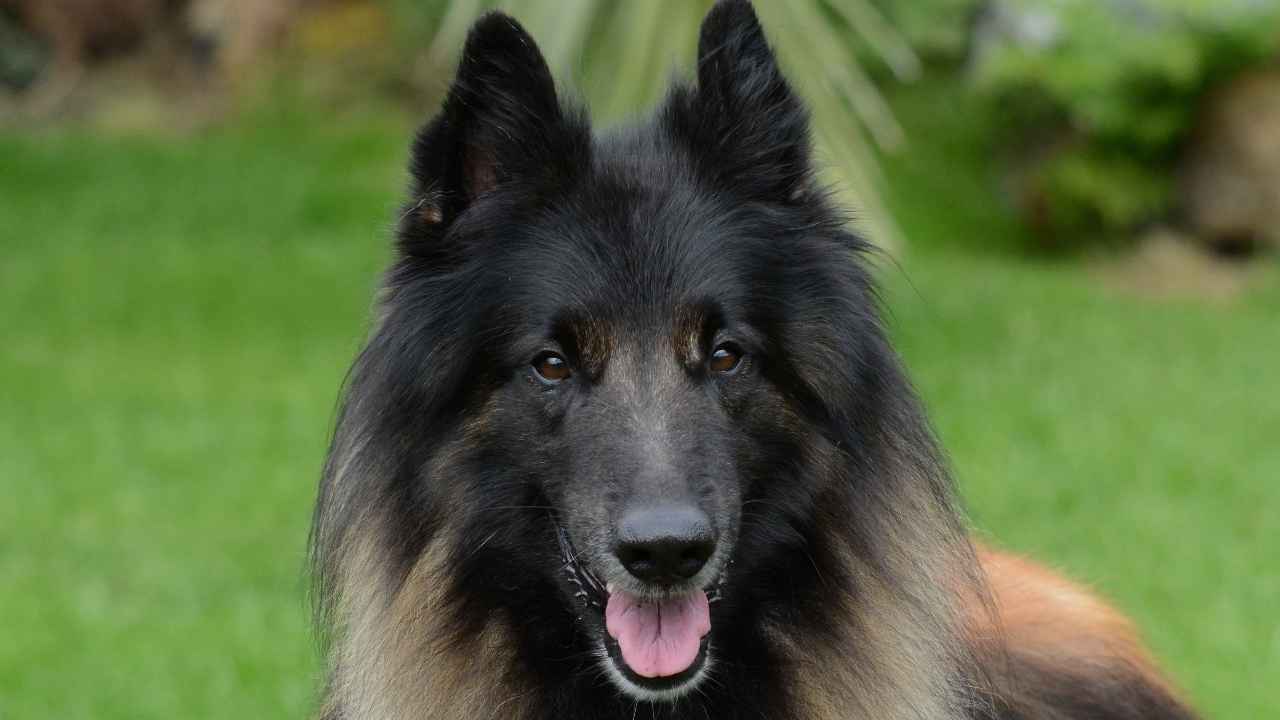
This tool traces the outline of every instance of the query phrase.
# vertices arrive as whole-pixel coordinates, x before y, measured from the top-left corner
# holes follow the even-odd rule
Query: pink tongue
[[[640,676],[648,678],[672,676],[687,670],[698,657],[701,638],[711,630],[708,600],[703,590],[692,594],[659,602],[642,600],[621,591],[614,591],[609,596],[605,614],[607,631],[619,644],[623,659],[631,670]]]

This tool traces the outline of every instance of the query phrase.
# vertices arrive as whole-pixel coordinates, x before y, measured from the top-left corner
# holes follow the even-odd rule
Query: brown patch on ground
[[[1261,273],[1260,263],[1241,258],[1226,257],[1206,251],[1192,238],[1174,230],[1161,228],[1150,232],[1141,238],[1133,250],[1125,254],[1095,261],[1092,268],[1095,275],[1107,286],[1121,291],[1159,299],[1198,299],[1220,302],[1231,301],[1253,285]]]

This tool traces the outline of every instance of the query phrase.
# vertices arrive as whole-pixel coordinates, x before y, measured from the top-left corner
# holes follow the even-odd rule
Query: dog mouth
[[[610,583],[605,583],[581,562],[565,530],[557,527],[565,577],[572,588],[574,598],[586,612],[578,618],[585,622],[590,617],[592,631],[597,634],[605,670],[624,691],[645,700],[672,699],[695,685],[709,665],[712,623],[710,606],[720,600],[724,577],[722,573],[710,587],[671,592],[657,588],[651,593],[636,594]]]

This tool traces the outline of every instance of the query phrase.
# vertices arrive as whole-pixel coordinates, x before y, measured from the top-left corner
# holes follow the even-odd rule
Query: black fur
[[[903,552],[965,554],[964,528],[952,507],[951,487],[923,416],[882,327],[863,257],[869,245],[852,233],[812,178],[807,113],[781,74],[748,2],[725,0],[712,9],[701,31],[696,84],[678,84],[650,121],[593,137],[584,112],[562,103],[533,39],[504,14],[489,14],[473,28],[442,112],[419,133],[413,147],[411,195],[399,223],[399,254],[387,274],[379,323],[351,372],[317,507],[313,538],[321,626],[341,636],[344,568],[357,533],[371,532],[388,597],[423,590],[405,586],[415,563],[437,543],[448,549],[447,595],[452,631],[439,647],[463,648],[488,623],[503,622],[511,652],[510,667],[473,669],[510,675],[534,690],[511,707],[522,718],[786,718],[804,717],[790,683],[797,663],[760,631],[765,626],[814,646],[846,641],[832,622],[833,597],[856,607],[872,582],[902,589],[897,601],[924,616],[935,610],[896,576]],[[602,631],[565,584],[558,528],[564,527],[587,570],[606,574],[607,528],[618,501],[651,484],[688,489],[714,513],[725,553],[723,598],[712,611],[715,666],[707,681],[675,703],[636,703],[603,676],[594,649]],[[979,688],[947,717],[1000,711],[962,653],[937,670],[958,686]],[[569,359],[575,375],[555,387],[539,382],[530,365],[549,346]],[[920,506],[936,514],[908,549],[889,543],[884,531]],[[709,375],[704,359],[721,336],[743,351],[744,363],[732,376]],[[847,645],[850,667],[873,667],[875,646]],[[353,712],[338,699],[325,712],[335,719]],[[866,577],[854,577],[848,554],[856,555]],[[646,445],[646,421],[662,428]]]

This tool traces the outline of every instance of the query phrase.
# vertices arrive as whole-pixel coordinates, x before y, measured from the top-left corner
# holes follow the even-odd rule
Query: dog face
[[[706,669],[712,604],[720,592],[737,540],[743,500],[761,470],[755,449],[784,441],[775,437],[794,415],[771,378],[765,308],[770,300],[757,292],[770,272],[749,249],[770,239],[750,236],[752,213],[700,193],[693,177],[666,184],[651,183],[603,158],[587,177],[555,201],[553,210],[529,223],[507,223],[506,252],[484,262],[506,279],[505,306],[486,321],[502,344],[497,387],[489,397],[491,437],[521,445],[508,451],[552,506],[562,552],[555,570],[572,602],[589,607],[585,617],[614,678],[634,696],[661,696],[686,688]]]
[[[506,16],[490,15],[474,27],[443,111],[419,133],[413,152],[414,191],[399,228],[401,258],[388,278],[387,315],[363,362],[425,379],[377,392],[394,399],[421,434],[454,439],[432,450],[437,479],[492,510],[529,509],[517,530],[474,522],[475,557],[493,557],[517,578],[536,568],[619,690],[637,700],[673,699],[694,688],[708,673],[723,631],[751,601],[752,577],[777,572],[805,540],[797,529],[813,514],[822,474],[810,471],[834,450],[822,428],[850,406],[838,389],[854,385],[860,322],[873,322],[867,280],[850,256],[860,249],[810,180],[807,116],[781,75],[749,3],[721,2],[703,24],[696,87],[677,86],[652,121],[594,138],[583,116],[560,105],[549,71],[531,38]],[[424,524],[413,519],[418,492],[403,490],[404,526],[416,530]]]
[[[507,340],[501,384],[490,397],[495,438],[521,440],[520,464],[552,507],[562,553],[556,571],[572,601],[596,609],[586,614],[609,662],[637,693],[677,687],[698,674],[705,661],[710,604],[734,548],[744,487],[744,462],[751,438],[744,421],[752,398],[761,404],[751,410],[766,412],[761,336],[743,312],[747,287],[722,260],[714,270],[689,258],[723,242],[711,237],[689,241],[690,226],[662,227],[663,207],[672,201],[665,191],[598,179],[578,186],[564,211],[527,230],[533,238],[512,247],[510,296],[519,307],[499,323]],[[665,622],[667,633],[637,624]],[[664,656],[658,640],[677,647]]]

